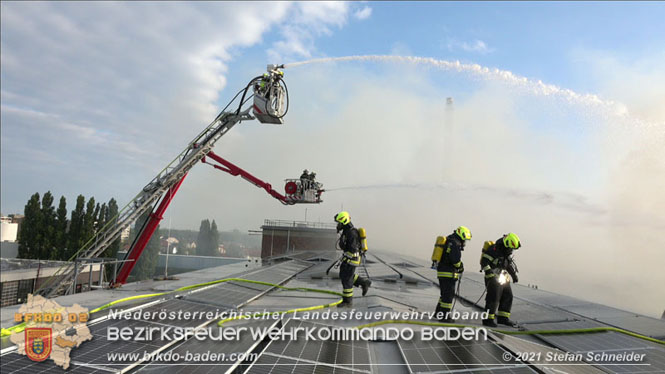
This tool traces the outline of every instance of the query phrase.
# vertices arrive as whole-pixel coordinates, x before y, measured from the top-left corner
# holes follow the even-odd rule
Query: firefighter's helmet
[[[459,226],[455,231],[456,234],[463,240],[470,240],[472,236],[470,231],[467,227],[463,226]]]
[[[503,236],[503,243],[506,248],[513,249],[515,250],[520,248],[521,246],[521,242],[517,234],[513,233],[510,233]]]
[[[348,224],[350,221],[350,217],[348,212],[344,211],[342,211],[334,216],[334,219],[335,221],[344,225]]]

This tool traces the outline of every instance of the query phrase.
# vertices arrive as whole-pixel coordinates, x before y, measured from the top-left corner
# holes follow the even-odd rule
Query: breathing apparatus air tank
[[[362,253],[366,252],[368,249],[367,241],[366,230],[363,228],[358,228],[358,231],[360,239],[361,249]]]
[[[442,256],[444,247],[447,239],[443,236],[437,236],[433,251],[431,258],[432,261],[437,263],[441,261]]]

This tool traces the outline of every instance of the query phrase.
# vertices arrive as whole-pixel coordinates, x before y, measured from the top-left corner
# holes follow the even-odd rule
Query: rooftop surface
[[[393,254],[378,252],[368,254],[366,266],[357,268],[357,274],[370,277],[373,283],[367,296],[362,297],[357,289],[353,308],[319,307],[337,302],[341,297],[320,290],[342,291],[337,268],[326,270],[339,254],[332,252],[303,252],[264,261],[264,265],[238,263],[179,275],[176,281],[152,281],[133,283],[116,290],[101,290],[56,298],[59,305],[68,306],[77,303],[91,309],[112,301],[130,296],[167,291],[224,278],[244,279],[251,282],[235,280],[119,304],[116,306],[130,313],[134,311],[284,311],[298,308],[300,312],[285,314],[275,318],[242,319],[225,322],[222,331],[244,328],[273,328],[277,331],[290,331],[297,328],[318,332],[343,327],[374,326],[355,331],[373,331],[393,329],[399,336],[375,336],[369,339],[281,339],[277,336],[255,339],[248,334],[235,341],[199,340],[194,338],[163,340],[156,336],[145,341],[113,342],[108,340],[108,327],[158,326],[191,327],[201,330],[216,330],[219,319],[206,317],[184,320],[150,318],[126,319],[108,319],[108,309],[93,314],[88,325],[94,338],[71,351],[72,364],[67,372],[82,373],[135,372],[146,373],[409,373],[424,372],[449,373],[665,373],[665,345],[644,339],[640,335],[661,340],[665,339],[665,321],[517,284],[512,286],[515,297],[511,318],[521,324],[517,329],[505,328],[488,332],[486,339],[457,340],[425,339],[422,334],[426,329],[439,328],[434,320],[415,316],[407,323],[389,320],[402,319],[400,315],[377,318],[376,312],[412,314],[433,311],[439,295],[436,273],[423,261]],[[480,319],[473,315],[482,311],[484,286],[482,274],[468,271],[463,276],[455,309],[471,318],[457,323],[481,328]],[[213,352],[229,355],[235,353],[256,354],[250,359],[196,362],[182,358],[167,362],[141,359],[111,360],[107,353],[133,353],[145,351],[177,354]],[[17,353],[6,337],[2,342],[1,373],[62,372],[52,361],[37,363]],[[2,328],[11,327],[13,314],[19,307],[2,308]],[[336,319],[326,313],[346,311],[360,318]],[[642,355],[639,361],[616,361],[620,353]],[[584,333],[579,329],[616,328],[612,331]],[[601,358],[602,353],[615,355],[610,360]],[[408,330],[415,332],[413,339],[403,334]]]

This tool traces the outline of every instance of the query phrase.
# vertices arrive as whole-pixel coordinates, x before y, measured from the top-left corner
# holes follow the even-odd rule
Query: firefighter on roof
[[[451,234],[446,237],[441,236],[437,237],[432,257],[432,268],[436,268],[440,287],[440,297],[436,307],[435,314],[436,318],[443,322],[451,323],[455,321],[450,314],[452,308],[456,281],[459,279],[459,275],[464,271],[463,263],[461,259],[461,254],[467,241],[471,239],[471,232],[466,226],[460,226]]]
[[[343,211],[335,215],[334,219],[337,223],[337,232],[341,232],[339,240],[339,246],[343,253],[339,274],[343,289],[343,302],[337,306],[342,307],[351,306],[353,295],[353,287],[358,286],[362,287],[362,295],[365,296],[371,284],[370,280],[361,277],[355,273],[355,268],[360,265],[361,247],[362,244],[358,230],[352,224],[348,212]]]
[[[488,241],[484,244],[480,262],[481,267],[485,274],[486,296],[486,304],[485,308],[488,312],[488,318],[483,320],[483,325],[491,327],[497,327],[495,320],[496,316],[499,324],[507,325],[513,327],[517,325],[510,318],[510,314],[513,298],[512,290],[510,284],[512,282],[518,283],[517,270],[512,258],[513,251],[518,249],[522,246],[519,237],[513,233],[509,233],[500,238],[495,242]]]

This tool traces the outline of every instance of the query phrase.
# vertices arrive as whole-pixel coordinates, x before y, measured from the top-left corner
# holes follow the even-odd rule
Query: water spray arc
[[[610,115],[620,119],[628,121],[632,124],[651,128],[654,124],[645,122],[630,116],[629,112],[625,104],[615,101],[603,99],[593,94],[583,94],[551,84],[544,83],[540,80],[535,80],[515,74],[511,71],[485,67],[477,64],[463,63],[459,61],[450,61],[424,57],[385,55],[362,55],[360,56],[350,56],[323,58],[285,64],[284,68],[293,68],[305,65],[322,63],[356,61],[367,62],[383,62],[404,63],[425,66],[453,72],[469,74],[473,77],[489,81],[502,83],[512,87],[525,90],[529,93],[538,96],[545,96],[561,98],[570,103],[596,109],[604,115]]]

